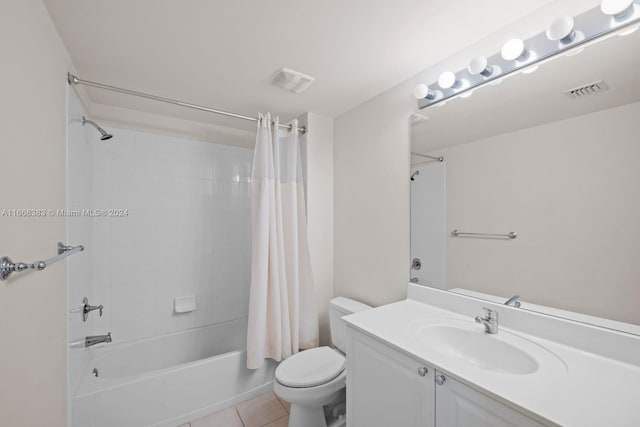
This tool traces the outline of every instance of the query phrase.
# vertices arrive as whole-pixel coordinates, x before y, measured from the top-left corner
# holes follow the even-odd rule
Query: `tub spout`
[[[87,336],[85,339],[85,347],[89,347],[100,343],[108,343],[112,342],[111,334],[110,332],[105,335]]]

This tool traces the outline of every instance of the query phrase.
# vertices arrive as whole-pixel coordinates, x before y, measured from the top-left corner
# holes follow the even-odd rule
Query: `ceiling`
[[[80,78],[252,116],[261,111],[270,111],[286,120],[308,111],[331,117],[335,117],[420,72],[454,53],[546,4],[550,0],[495,0],[490,3],[473,0],[276,0],[266,1],[234,0],[43,0],[70,54]],[[173,106],[90,88],[86,90],[92,103],[135,109],[152,113],[235,127],[243,127],[240,121],[222,118]],[[282,66],[316,77],[316,81],[306,92],[298,95],[270,86],[271,76]]]
[[[518,74],[508,78],[497,86],[487,85],[474,91],[472,96],[465,99],[459,98],[449,101],[442,107],[435,106],[421,111],[420,115],[428,118],[414,123],[412,127],[412,152],[427,154],[436,152],[441,149],[475,141],[490,137],[640,101],[640,54],[640,31],[624,37],[614,36],[588,47],[576,56],[560,56],[549,62],[542,64],[538,70],[530,74]],[[597,94],[575,99],[567,96],[564,92],[602,79],[610,88]],[[425,160],[412,155],[412,163],[418,163]]]

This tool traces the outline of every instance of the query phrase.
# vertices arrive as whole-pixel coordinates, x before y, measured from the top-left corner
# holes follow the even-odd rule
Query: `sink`
[[[505,374],[520,375],[531,374],[537,371],[540,365],[532,355],[543,350],[531,342],[505,331],[501,331],[496,334],[486,334],[483,327],[475,324],[449,325],[437,324],[439,325],[424,325],[415,331],[416,337],[426,344],[435,352],[439,353],[443,356],[462,360],[481,369]]]

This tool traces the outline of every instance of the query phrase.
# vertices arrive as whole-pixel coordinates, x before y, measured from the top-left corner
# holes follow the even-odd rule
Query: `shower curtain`
[[[279,128],[277,118],[272,121],[270,115],[261,116],[258,125],[252,175],[252,259],[247,341],[247,368],[258,369],[266,357],[280,361],[301,350],[318,346],[318,320],[313,285],[307,237],[305,202],[297,121],[292,122],[292,131]]]

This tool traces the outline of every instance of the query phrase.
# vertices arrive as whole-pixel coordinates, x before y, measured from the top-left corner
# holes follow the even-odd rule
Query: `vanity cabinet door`
[[[347,351],[347,423],[348,427],[434,427],[435,386],[433,369],[355,330],[348,328]]]
[[[545,426],[515,410],[498,402],[487,396],[439,372],[435,372],[436,387],[435,422],[437,427],[542,427]]]

